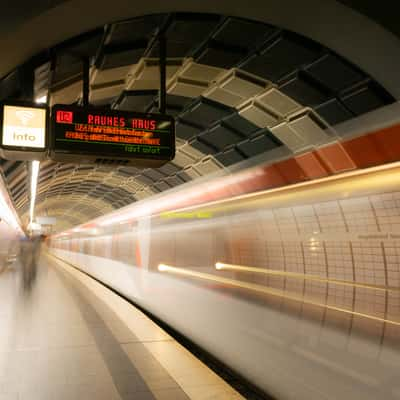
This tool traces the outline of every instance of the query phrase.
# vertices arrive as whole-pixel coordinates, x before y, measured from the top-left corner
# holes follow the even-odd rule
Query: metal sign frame
[[[42,160],[46,159],[49,147],[49,107],[45,104],[21,101],[7,101],[0,104],[0,154],[4,159],[13,160],[29,161],[30,160]],[[4,113],[5,106],[27,108],[45,110],[45,126],[44,147],[42,148],[25,146],[3,145],[3,135]]]
[[[175,121],[173,117],[165,114],[135,112],[133,111],[121,111],[90,106],[88,107],[83,107],[75,105],[65,105],[57,104],[52,107],[50,116],[51,126],[50,159],[57,162],[68,162],[73,163],[79,161],[79,163],[84,164],[102,163],[106,165],[129,165],[143,167],[156,168],[172,160],[175,156],[176,147],[175,128]],[[169,145],[171,156],[153,156],[142,153],[141,154],[126,152],[114,153],[106,151],[107,141],[104,141],[104,150],[100,150],[97,143],[97,150],[90,150],[83,139],[75,148],[58,147],[56,141],[56,120],[58,111],[74,112],[86,114],[94,113],[103,114],[104,117],[109,116],[110,118],[114,116],[125,117],[127,120],[136,118],[141,119],[165,120],[171,123],[170,128],[170,134]],[[134,144],[124,143],[121,140],[121,145],[130,146],[135,146]],[[81,121],[74,121],[73,124],[80,125],[85,123]],[[96,143],[87,141],[93,144],[93,149],[95,149]],[[65,122],[67,123],[72,125],[72,122]],[[97,126],[94,122],[92,126]],[[78,145],[82,145],[81,149]]]

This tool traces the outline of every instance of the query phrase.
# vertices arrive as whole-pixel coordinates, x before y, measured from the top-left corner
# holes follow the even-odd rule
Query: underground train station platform
[[[353,0],[204,0],[200,1],[64,0],[3,0],[0,15],[0,286],[0,400],[236,400],[400,400],[400,28],[396,3]]]
[[[198,399],[243,399],[239,394],[142,313],[126,301],[99,283],[65,263],[47,254],[43,254],[39,262],[37,279],[29,291],[23,290],[19,282],[18,263],[4,270],[0,275],[1,308],[0,313],[0,400],[95,399],[179,400]]]

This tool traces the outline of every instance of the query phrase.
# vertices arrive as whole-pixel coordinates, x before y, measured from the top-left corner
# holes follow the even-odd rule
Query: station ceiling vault
[[[333,126],[394,102],[396,97],[367,73],[329,48],[308,38],[273,25],[235,17],[198,13],[163,13],[128,19],[103,26],[58,44],[36,55],[3,77],[0,83],[0,97],[3,101],[12,98],[38,98],[47,94],[49,104],[80,104],[82,83],[81,57],[88,57],[91,62],[90,87],[90,103],[100,107],[147,112],[157,112],[159,79],[157,33],[165,31],[167,39],[167,112],[176,117],[177,151],[175,160],[157,169],[138,169],[106,161],[98,166],[62,164],[46,161],[41,163],[36,203],[36,214],[58,217],[57,230],[62,230],[134,202],[232,166],[261,157],[265,161],[298,153],[339,140]],[[27,163],[1,160],[1,169],[13,201],[23,222],[27,222],[29,208]]]

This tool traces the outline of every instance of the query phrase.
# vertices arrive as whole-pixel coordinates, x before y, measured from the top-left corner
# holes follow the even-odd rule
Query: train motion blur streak
[[[286,295],[285,291],[269,288],[264,286],[251,283],[248,283],[237,280],[214,276],[214,275],[196,272],[181,268],[172,267],[161,263],[158,268],[161,271],[181,275],[212,281],[234,287],[247,289],[251,291],[257,292],[273,296],[282,297],[286,299],[303,302],[304,304],[308,304],[319,307],[324,307],[332,310],[355,315],[365,318],[388,323],[400,326],[400,322],[393,321],[376,317],[372,315],[360,313],[345,309],[328,305],[329,304],[320,303],[307,299],[303,293],[303,297],[292,295]],[[370,288],[370,286],[358,284],[353,286],[359,287]],[[324,281],[332,283],[328,280]]]
[[[3,180],[0,175],[0,272],[16,259],[17,253],[17,243],[20,237],[25,236],[20,226],[20,222],[17,214],[13,208],[12,203]]]
[[[168,206],[167,213],[162,209],[146,214],[144,205],[132,205],[114,215],[107,216],[53,238],[49,244],[53,253],[115,288],[161,318],[278,399],[395,399],[400,397],[398,366],[400,362],[400,217],[400,163],[310,182],[174,210],[168,194],[155,200]]]
[[[379,285],[367,284],[364,283],[360,284],[349,281],[333,279],[322,278],[316,275],[304,274],[289,272],[283,272],[275,270],[268,269],[234,265],[221,263],[216,263],[214,267],[218,270],[232,270],[267,274],[298,279],[311,280],[328,283],[337,284],[346,286],[375,289],[384,291],[387,290],[400,291],[400,288],[396,287],[387,287]]]

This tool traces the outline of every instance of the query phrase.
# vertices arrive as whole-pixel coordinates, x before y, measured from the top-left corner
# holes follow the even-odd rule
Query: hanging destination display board
[[[173,159],[175,155],[175,123],[173,118],[166,115],[141,113],[104,109],[93,107],[84,107],[65,105],[56,105],[52,107],[51,118],[51,135],[50,156],[54,161],[63,162],[96,163],[133,165],[151,167],[158,167]]]

